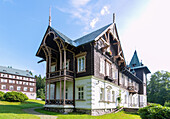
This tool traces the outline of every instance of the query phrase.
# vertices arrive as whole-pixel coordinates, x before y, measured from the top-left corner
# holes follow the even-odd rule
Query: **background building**
[[[36,99],[36,79],[32,76],[28,70],[24,71],[24,70],[15,69],[11,67],[8,67],[0,66],[0,91],[5,92],[5,93],[11,91],[22,92],[22,93],[27,95],[29,99]]]

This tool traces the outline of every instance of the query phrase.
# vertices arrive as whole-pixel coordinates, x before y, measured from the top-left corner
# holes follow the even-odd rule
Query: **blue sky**
[[[136,48],[139,58],[144,64],[148,66],[152,73],[158,70],[165,70],[170,71],[170,50],[169,46],[170,42],[169,39],[170,17],[169,10],[170,12],[169,4],[170,2],[167,0],[0,0],[0,65],[5,66],[11,66],[14,68],[31,70],[34,74],[38,74],[45,75],[45,63],[37,64],[40,59],[35,56],[44,34],[48,26],[49,10],[49,6],[51,6],[52,26],[73,40],[78,38],[84,35],[108,24],[112,22],[112,16],[113,12],[116,13],[116,22],[118,29],[118,31],[126,61],[129,62]]]

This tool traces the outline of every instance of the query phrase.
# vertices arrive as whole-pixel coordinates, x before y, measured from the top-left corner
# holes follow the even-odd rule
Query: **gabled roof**
[[[23,70],[15,69],[11,67],[0,66],[0,73],[12,74],[17,75],[28,77],[32,77],[33,79],[33,76],[28,72],[30,71]]]
[[[103,32],[111,25],[113,25],[111,24],[113,23],[109,24],[101,28],[86,35],[82,37],[75,40],[73,40],[69,38],[57,30],[50,26],[49,26],[62,40],[73,46],[77,47],[84,44],[94,41],[97,36],[98,36]]]
[[[62,40],[67,43],[74,46],[77,45],[72,41],[74,40],[72,40],[57,30],[50,26],[49,26]]]
[[[113,23],[109,24],[101,28],[86,35],[82,37],[75,40],[74,41],[76,46],[79,46],[86,43],[94,41],[97,36],[98,36],[108,28],[108,27]]]
[[[139,60],[139,58],[138,58],[136,50],[135,50],[134,54],[130,62],[129,67],[132,67],[130,68],[135,67],[141,66]]]

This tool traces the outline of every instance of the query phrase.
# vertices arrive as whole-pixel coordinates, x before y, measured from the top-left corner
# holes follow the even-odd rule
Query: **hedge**
[[[4,94],[4,98],[6,101],[13,102],[25,102],[23,101],[28,100],[28,97],[26,95],[21,92],[17,92],[11,91],[13,92],[8,92]]]
[[[143,119],[169,119],[170,115],[170,107],[165,107],[159,104],[150,104],[149,106],[139,109],[138,114],[139,112],[140,117]]]
[[[0,92],[0,100],[4,100],[4,97],[3,97],[5,93],[1,91]]]

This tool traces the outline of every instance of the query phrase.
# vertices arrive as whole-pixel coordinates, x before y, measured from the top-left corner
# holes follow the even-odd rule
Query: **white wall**
[[[85,109],[91,109],[91,95],[92,97],[91,90],[91,79],[88,75],[87,77],[77,78],[75,78],[75,106],[76,108]],[[83,87],[84,89],[84,100],[78,100],[78,87]]]

